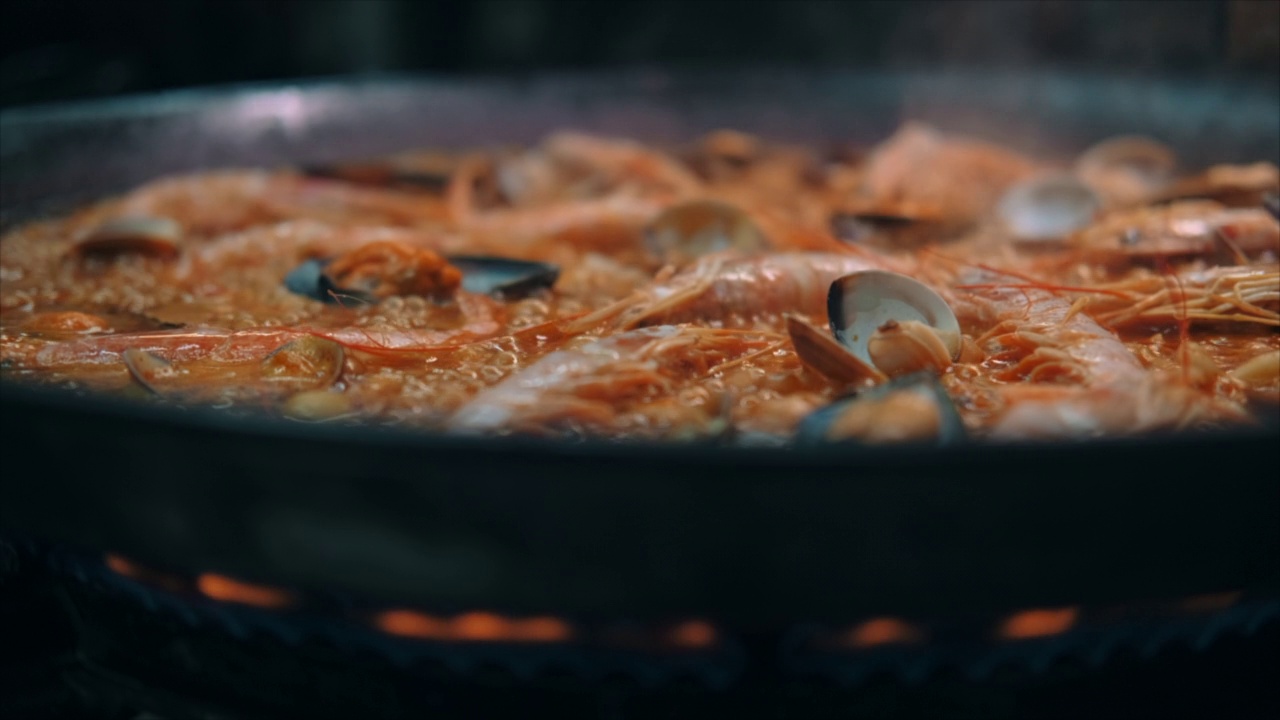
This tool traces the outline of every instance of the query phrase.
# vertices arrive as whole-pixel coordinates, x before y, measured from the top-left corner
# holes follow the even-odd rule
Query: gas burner
[[[59,717],[73,711],[99,717],[157,720],[200,720],[304,714],[309,717],[396,717],[430,712],[435,716],[527,716],[531,708],[561,716],[771,715],[789,708],[811,712],[1046,717],[1076,716],[1123,704],[1168,715],[1280,706],[1280,693],[1263,679],[1280,664],[1280,601],[1237,592],[1109,608],[1078,607],[1022,609],[997,616],[918,619],[881,616],[850,624],[805,623],[785,628],[748,628],[702,619],[649,623],[586,617],[522,617],[483,610],[444,612],[376,604],[362,598],[251,583],[214,573],[181,573],[120,557],[10,541],[2,545],[10,602],[5,623],[28,629],[8,653],[21,681],[16,716]]]

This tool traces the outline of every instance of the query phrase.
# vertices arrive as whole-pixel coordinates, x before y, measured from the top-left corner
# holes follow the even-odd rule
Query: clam
[[[787,331],[798,356],[805,365],[831,380],[847,385],[878,384],[888,380],[884,373],[859,359],[828,333],[795,315],[786,315]]]
[[[1084,181],[1115,205],[1130,205],[1144,202],[1163,190],[1172,180],[1177,163],[1176,156],[1169,147],[1155,140],[1140,136],[1120,136],[1097,143],[1080,155],[1075,165],[1075,172]]]
[[[1102,202],[1096,193],[1086,184],[1072,175],[1055,173],[1034,177],[1017,183],[1007,191],[997,206],[997,215],[1002,223],[1016,240],[1031,242],[1058,241],[1089,225],[1101,210]]]
[[[177,370],[166,360],[149,352],[135,348],[128,348],[122,354],[122,359],[130,375],[136,383],[150,392],[157,395],[161,394],[156,384],[179,374]]]
[[[845,442],[872,444],[899,442],[931,442],[942,446],[964,441],[965,435],[964,426],[951,398],[931,373],[916,373],[836,401],[812,413],[801,422],[797,434],[797,444],[811,446]]]
[[[526,295],[536,290],[553,286],[559,275],[559,267],[553,264],[483,256],[450,256],[445,259],[461,273],[461,287],[469,292],[512,298]],[[326,273],[329,260],[311,259],[303,262],[284,277],[285,287],[293,293],[325,302],[334,302],[340,299],[352,299],[362,302],[377,303],[381,297],[362,289],[341,286]]]
[[[137,255],[165,259],[176,258],[180,252],[181,226],[170,218],[151,216],[126,216],[107,221],[88,233],[74,248],[72,252],[81,257],[115,257],[121,255]]]
[[[730,204],[713,200],[696,200],[675,205],[660,213],[647,227],[645,234],[647,247],[665,263],[681,265],[703,255],[726,250],[748,252],[766,249],[771,245],[764,234],[744,212]]]
[[[846,275],[833,282],[828,292],[828,313],[831,329],[836,339],[860,361],[892,376],[925,369],[942,370],[958,357],[962,348],[960,327],[957,318],[944,299],[926,285],[907,276],[885,271],[872,270]]]
[[[313,388],[323,388],[332,385],[341,375],[345,360],[345,352],[342,345],[334,341],[314,335],[307,335],[286,343],[267,356],[262,363],[262,373],[268,379],[296,383]]]

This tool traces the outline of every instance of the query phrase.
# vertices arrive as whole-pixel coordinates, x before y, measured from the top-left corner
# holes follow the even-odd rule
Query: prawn
[[[862,254],[780,253],[743,257],[718,254],[705,256],[682,272],[645,290],[648,300],[622,316],[620,324],[624,329],[663,322],[718,321],[732,323],[734,319],[797,312],[815,316],[825,316],[826,299],[831,282],[845,274],[872,269],[898,269],[904,263],[868,253]]]
[[[533,432],[563,430],[573,431],[611,429],[648,434],[665,432],[675,426],[707,428],[709,422],[727,411],[707,391],[682,392],[681,378],[707,377],[754,352],[778,347],[778,339],[764,334],[684,326],[665,325],[628,331],[601,338],[587,338],[565,345],[478,394],[454,413],[447,426],[459,433],[485,433],[497,431]]]
[[[74,365],[93,365],[118,362],[125,351],[132,348],[149,352],[171,362],[207,360],[222,363],[233,363],[262,358],[289,341],[312,335],[335,341],[347,348],[376,354],[431,351],[493,337],[502,331],[500,304],[485,296],[460,291],[455,297],[458,314],[464,321],[447,329],[347,325],[340,327],[302,324],[285,329],[267,326],[232,330],[208,325],[169,330],[116,333],[47,344],[36,351],[34,359],[39,366],[49,368]]]
[[[1128,265],[1136,261],[1152,262],[1175,258],[1209,257],[1221,250],[1228,250],[1240,257],[1265,252],[1280,253],[1280,221],[1261,208],[1229,208],[1217,202],[1204,200],[1187,200],[1160,207],[1143,207],[1132,210],[1115,212],[1070,238],[1070,244],[1079,250],[1085,259],[1102,264]]]
[[[1013,183],[1030,175],[1037,168],[1033,162],[1006,149],[980,141],[948,138],[931,128],[918,123],[907,123],[892,136],[874,149],[865,166],[860,190],[865,210],[904,203],[934,208],[946,218],[956,220],[974,220],[994,206],[1003,192]]]
[[[994,438],[1071,437],[1152,430],[1222,419],[1240,420],[1247,417],[1242,408],[1228,401],[1219,401],[1172,375],[1150,374],[1118,337],[1079,310],[1079,305],[1046,289],[1002,288],[995,283],[981,282],[971,282],[969,302],[956,304],[961,322],[992,327],[976,341],[986,354],[989,398],[969,397],[969,404],[993,408],[989,433]],[[959,386],[958,375],[947,378],[958,395],[973,395],[973,389]]]

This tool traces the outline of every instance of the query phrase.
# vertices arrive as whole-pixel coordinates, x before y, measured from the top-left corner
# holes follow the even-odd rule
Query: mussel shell
[[[1031,178],[1015,184],[1003,196],[997,207],[997,216],[1016,240],[1035,242],[1057,241],[1089,225],[1102,209],[1102,201],[1091,188],[1072,175],[1055,173]]]
[[[507,298],[519,297],[541,289],[552,287],[559,277],[559,267],[553,264],[483,256],[451,256],[445,259],[462,273],[462,288],[468,292],[501,296]]]
[[[375,187],[413,189],[440,192],[446,189],[450,181],[450,175],[446,173],[437,173],[404,169],[384,162],[323,164],[304,166],[299,169],[301,173],[310,177]]]
[[[334,300],[324,292],[324,284],[325,280],[324,271],[327,261],[318,259],[308,259],[287,274],[284,280],[285,288],[294,293],[317,300],[328,302]]]
[[[483,256],[450,256],[445,259],[462,273],[462,288],[469,292],[509,298],[522,297],[536,290],[553,286],[559,275],[559,267],[553,264]],[[338,286],[324,271],[330,261],[326,259],[309,259],[287,274],[284,281],[285,287],[293,293],[324,302],[337,302],[347,299],[373,304],[377,303],[379,298],[362,290]]]
[[[884,384],[835,400],[830,404],[811,413],[801,422],[796,435],[796,444],[805,447],[836,444],[871,444],[875,442],[850,438],[834,438],[830,436],[834,426],[847,413],[868,407],[872,403],[883,401],[898,393],[918,393],[928,400],[937,413],[937,433],[926,442],[937,445],[953,445],[963,442],[967,437],[962,420],[951,398],[936,378],[930,373],[924,372],[901,377]],[[921,442],[914,439],[903,442]]]
[[[891,320],[899,322],[917,320],[936,329],[954,360],[958,357],[961,347],[961,332],[957,318],[944,299],[926,285],[907,276],[885,271],[872,270],[850,274],[835,280],[829,288],[827,307],[831,330],[837,339],[854,355],[868,365],[874,365],[867,349],[868,341],[879,327]]]
[[[646,228],[645,239],[650,251],[667,263],[683,264],[703,255],[729,250],[752,252],[766,249],[771,246],[766,236],[743,211],[727,203],[713,200],[696,200],[675,205],[661,212]]]

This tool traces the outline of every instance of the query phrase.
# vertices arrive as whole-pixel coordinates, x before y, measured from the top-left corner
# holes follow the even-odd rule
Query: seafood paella
[[[234,413],[266,413],[302,422],[392,425],[446,433],[713,442],[742,445],[1064,439],[1273,423],[1280,406],[1280,170],[1269,162],[1184,169],[1172,149],[1149,137],[1112,137],[1072,157],[1039,157],[910,122],[873,146],[792,146],[725,129],[683,145],[657,146],[572,132],[555,133],[536,146],[412,152],[362,162],[310,167],[220,170],[161,179],[70,214],[13,228],[0,239],[0,359],[3,380]]]

